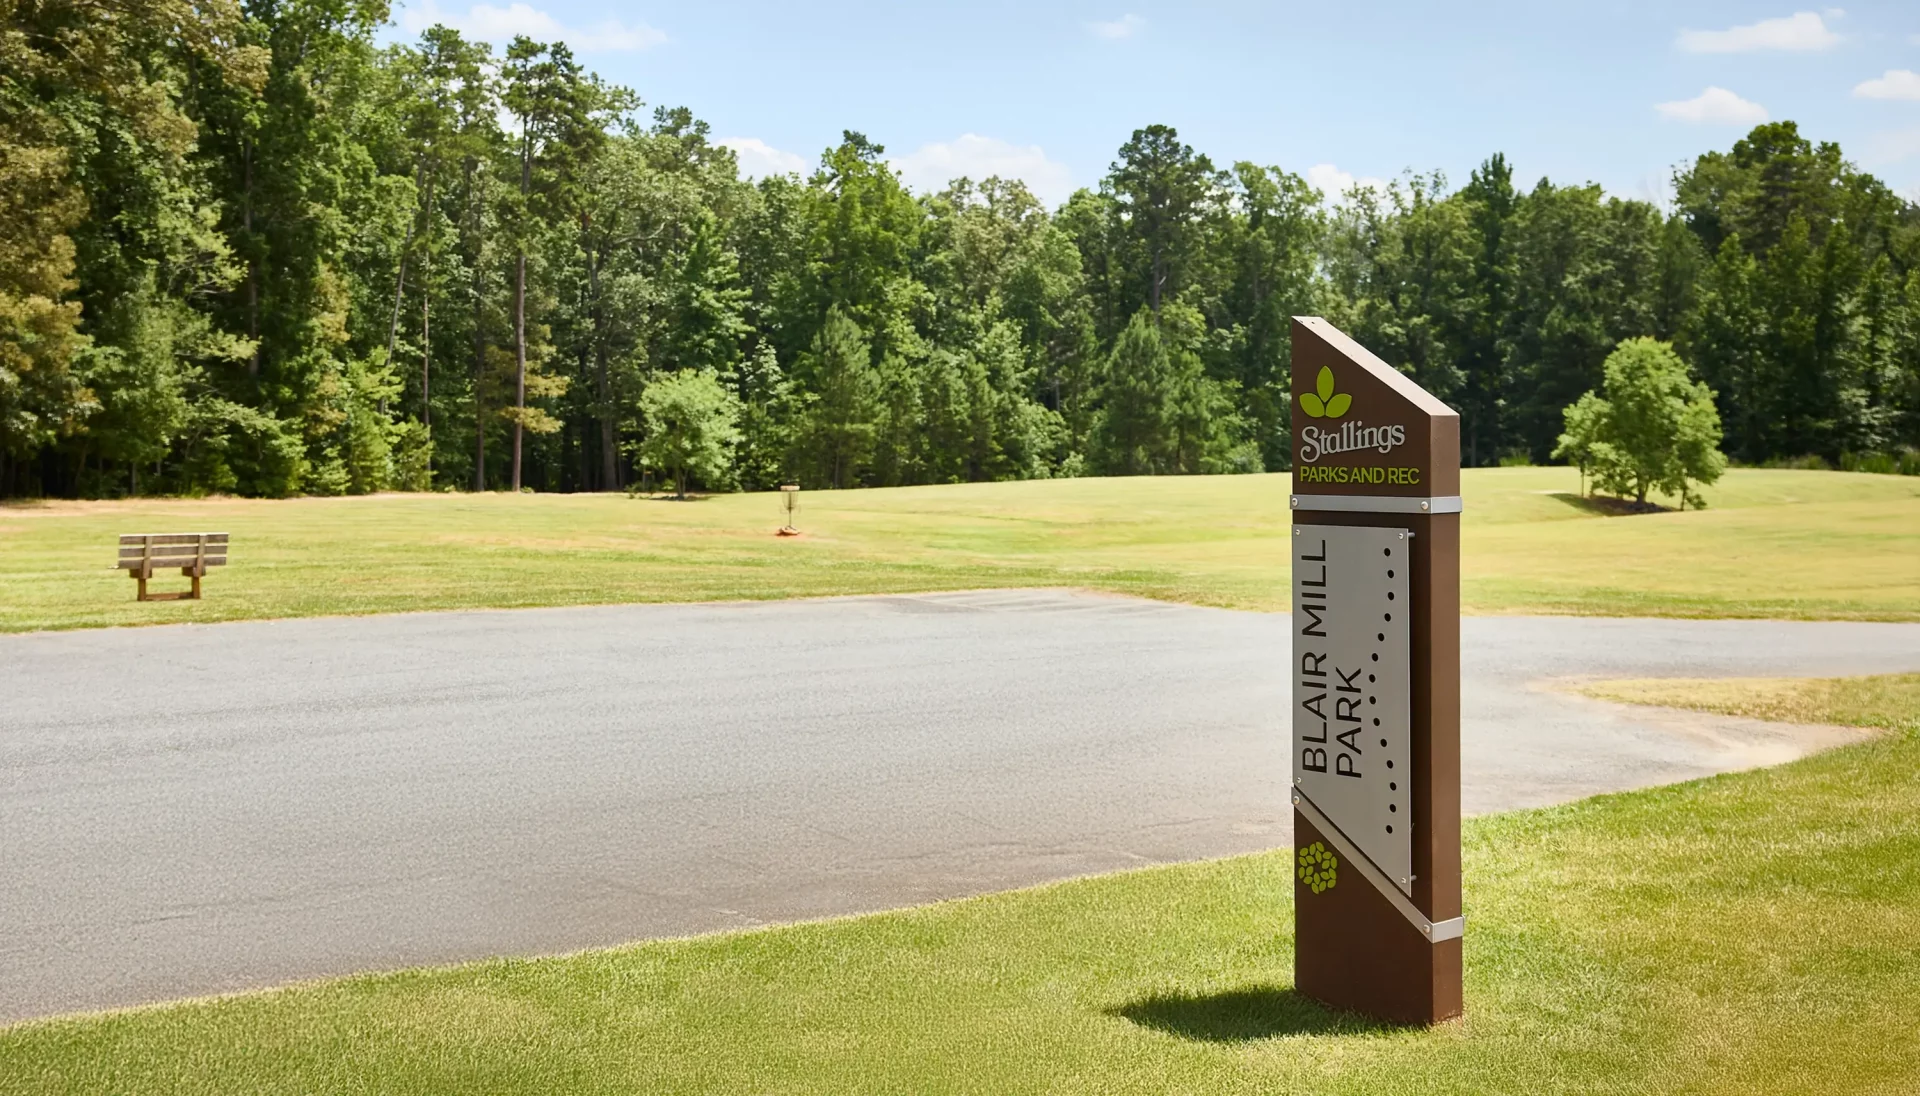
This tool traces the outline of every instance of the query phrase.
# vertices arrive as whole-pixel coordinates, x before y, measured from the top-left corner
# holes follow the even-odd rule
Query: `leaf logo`
[[[1350,394],[1344,393],[1336,394],[1334,376],[1330,367],[1323,366],[1317,377],[1317,392],[1303,393],[1298,397],[1302,407],[1311,418],[1341,418],[1350,409],[1352,398]]]
[[[1313,893],[1318,894],[1335,886],[1337,881],[1338,858],[1321,842],[1317,841],[1311,845],[1298,850],[1296,871],[1298,880],[1307,886]]]

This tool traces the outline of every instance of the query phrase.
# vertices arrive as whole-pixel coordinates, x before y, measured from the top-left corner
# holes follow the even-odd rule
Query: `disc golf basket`
[[[782,495],[785,523],[778,531],[777,536],[797,536],[801,534],[795,524],[798,506],[799,485],[795,484],[782,484],[779,489]]]

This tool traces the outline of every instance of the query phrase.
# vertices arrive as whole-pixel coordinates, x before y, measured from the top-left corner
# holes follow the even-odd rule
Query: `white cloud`
[[[1709,87],[1693,99],[1673,101],[1657,104],[1655,109],[1663,116],[1674,120],[1698,124],[1727,124],[1752,125],[1766,121],[1769,116],[1767,110],[1759,104],[1744,99],[1729,90],[1715,86]]]
[[[1683,30],[1678,37],[1678,45],[1684,51],[1694,53],[1740,53],[1770,50],[1789,51],[1814,51],[1827,49],[1841,42],[1841,36],[1828,28],[1822,15],[1814,12],[1798,12],[1788,17],[1769,19],[1720,31]],[[1837,18],[1845,12],[1829,8],[1827,17]]]
[[[545,42],[564,41],[578,53],[640,51],[668,41],[666,33],[643,23],[628,24],[611,17],[585,29],[569,28],[548,12],[517,1],[502,7],[480,2],[463,12],[442,10],[437,0],[423,0],[417,5],[410,4],[401,11],[399,21],[402,28],[414,36],[435,24],[443,24],[476,39],[503,45],[518,34]]]
[[[1043,204],[1053,209],[1073,192],[1072,174],[1065,165],[1049,159],[1038,145],[1018,146],[999,139],[968,133],[950,142],[928,143],[911,153],[888,161],[906,184],[922,192],[938,191],[953,179],[963,176],[979,181],[991,176],[1021,179]]]
[[[1090,32],[1100,38],[1114,40],[1133,37],[1145,30],[1147,20],[1137,15],[1128,13],[1115,20],[1089,22],[1087,26]]]
[[[1852,89],[1855,97],[1879,99],[1920,100],[1920,74],[1910,70],[1889,70],[1881,77],[1863,82]]]
[[[1368,177],[1356,178],[1353,174],[1341,170],[1331,163],[1321,163],[1309,167],[1305,173],[1306,181],[1320,192],[1330,203],[1338,204],[1352,191],[1362,188],[1384,191],[1388,188],[1386,181],[1378,178]]]
[[[668,41],[665,32],[645,24],[624,25],[614,18],[597,25],[592,32],[593,38],[591,42],[581,42],[578,47],[584,52],[613,51],[634,51],[643,50]]]
[[[757,138],[741,137],[728,137],[714,143],[734,150],[742,172],[746,176],[755,179],[778,174],[804,174],[808,164],[802,156],[774,148]]]

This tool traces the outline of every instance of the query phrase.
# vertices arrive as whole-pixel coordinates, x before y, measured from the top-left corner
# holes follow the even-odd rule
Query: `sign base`
[[[1425,1025],[1461,1016],[1463,971],[1462,939],[1430,942],[1401,912],[1357,871],[1344,863],[1333,867],[1334,884],[1315,894],[1296,870],[1295,988],[1301,993],[1329,1005],[1400,1024]],[[1294,811],[1295,849],[1308,850],[1318,843],[1331,850],[1332,844],[1299,810]]]

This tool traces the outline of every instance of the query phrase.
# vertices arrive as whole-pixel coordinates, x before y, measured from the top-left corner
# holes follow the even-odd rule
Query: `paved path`
[[[0,1021],[382,967],[511,953],[537,953],[905,904],[1121,867],[1266,849],[1287,841],[1286,618],[1045,590],[732,605],[610,607],[307,620],[0,637]],[[1746,721],[1667,716],[1576,699],[1540,686],[1567,675],[1843,674],[1920,668],[1920,626],[1476,617],[1465,622],[1465,804],[1473,812],[1540,804],[1790,758],[1845,734],[1802,736]]]

